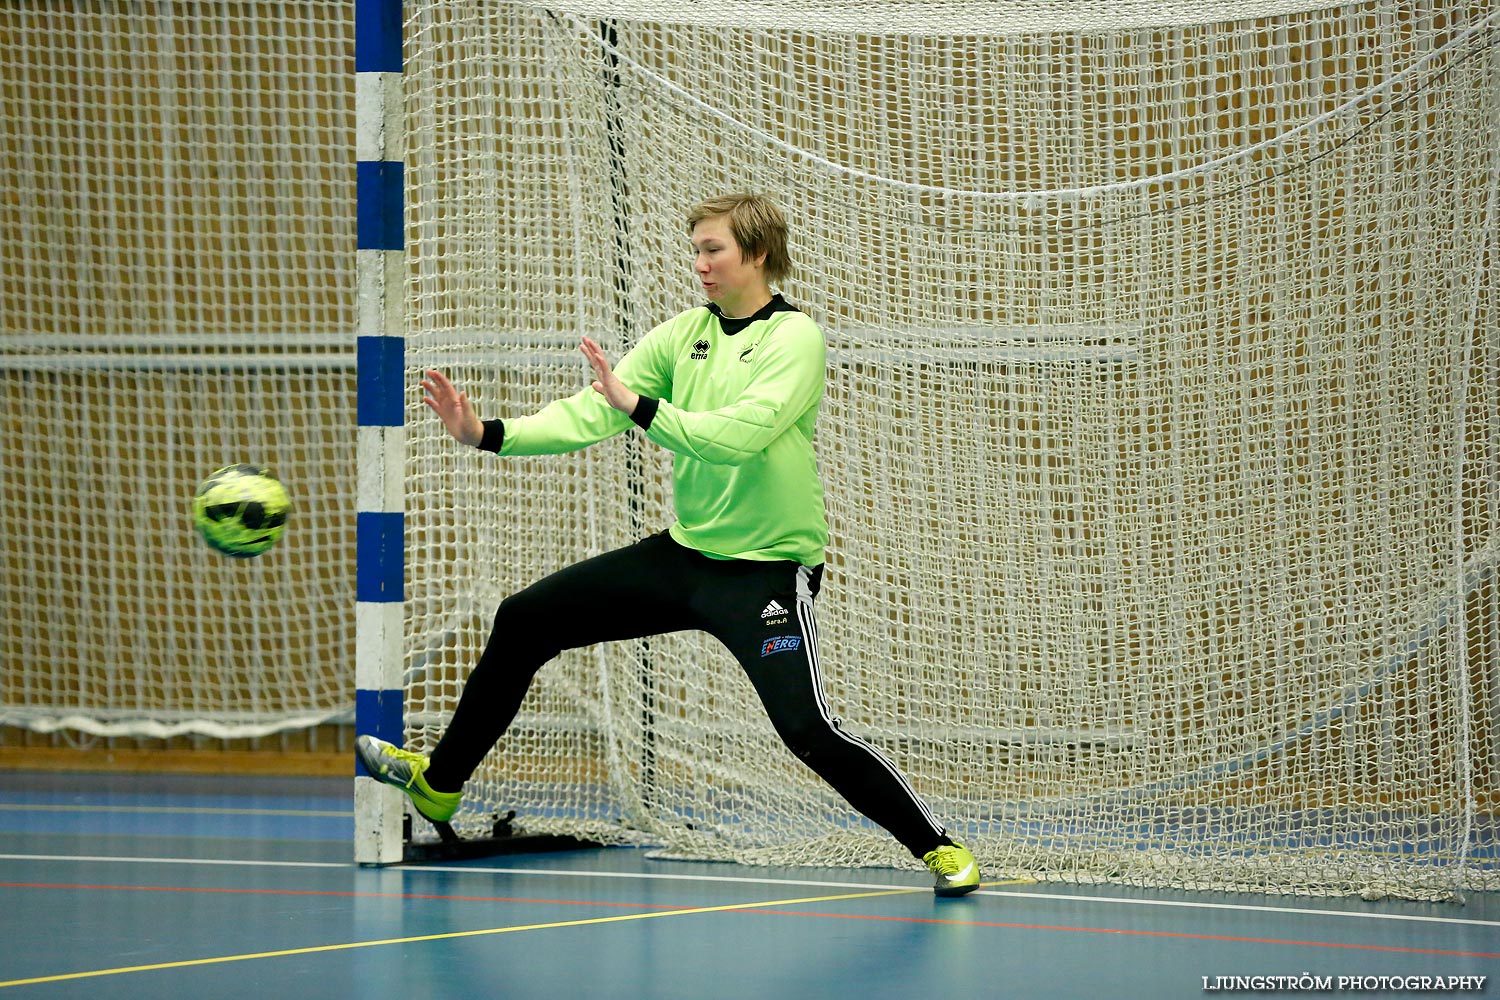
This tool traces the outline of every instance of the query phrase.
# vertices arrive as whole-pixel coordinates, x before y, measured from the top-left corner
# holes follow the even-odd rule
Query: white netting
[[[0,245],[0,512],[0,724],[109,736],[255,736],[352,715],[354,348],[353,21],[349,3],[5,4],[0,10],[0,212],[6,237]],[[267,465],[286,483],[295,503],[286,542],[258,560],[230,561],[209,551],[192,531],[189,503],[202,476],[240,460]]]
[[[1279,891],[1438,894],[1497,883],[1496,826],[1500,392],[1494,265],[1500,173],[1500,17],[1489,3],[1360,3],[1239,21],[1245,5],[1202,3],[1190,24],[1175,7],[1153,28],[1109,19],[1118,5],[1075,3],[1056,30],[1035,30],[1036,4],[981,3],[991,34],[921,21],[932,5],[874,4],[881,26],[848,22],[855,5],[765,6],[752,27],[727,14],[735,5],[437,3],[408,5],[409,363],[446,367],[489,415],[518,415],[586,384],[578,336],[594,335],[616,356],[652,325],[695,302],[681,216],[702,195],[745,188],[771,193],[793,219],[798,273],[784,291],[822,323],[830,339],[830,389],[818,439],[834,538],[819,619],[831,701],[848,726],[883,747],[991,872]],[[571,652],[543,672],[520,719],[470,789],[475,814],[509,807],[594,836],[642,837],[681,855],[856,864],[901,862],[897,845],[859,820],[779,745],[735,664],[712,641],[687,634]],[[408,730],[419,745],[439,732],[500,598],[540,575],[670,523],[665,455],[632,433],[575,456],[499,460],[455,447],[410,399]]]

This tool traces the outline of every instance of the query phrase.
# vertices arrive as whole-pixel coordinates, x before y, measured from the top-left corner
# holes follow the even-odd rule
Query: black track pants
[[[782,741],[861,813],[888,830],[917,857],[946,841],[943,829],[894,765],[866,742],[841,730],[823,694],[813,607],[823,571],[788,561],[715,560],[680,545],[665,532],[567,567],[510,596],[500,605],[488,643],[466,684],[450,724],[433,753],[427,779],[437,790],[459,789],[514,720],[535,673],[562,650],[684,630],[704,630],[719,639],[745,669]]]

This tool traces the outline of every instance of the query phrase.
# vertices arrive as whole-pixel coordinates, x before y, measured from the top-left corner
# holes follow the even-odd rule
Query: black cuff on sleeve
[[[660,401],[658,399],[641,395],[636,406],[630,415],[631,420],[643,430],[649,429],[658,409]]]
[[[477,447],[482,450],[498,453],[502,446],[504,438],[504,425],[502,420],[496,419],[483,422],[484,434]]]

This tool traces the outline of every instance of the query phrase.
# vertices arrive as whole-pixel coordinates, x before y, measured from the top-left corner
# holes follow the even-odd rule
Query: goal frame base
[[[513,824],[516,814],[513,809],[504,816],[494,815],[490,835],[486,837],[462,837],[448,822],[430,822],[438,837],[437,841],[416,836],[413,829],[412,818],[409,814],[404,817],[403,828],[402,863],[464,860],[513,854],[542,853],[596,848],[604,846],[597,842],[560,834],[528,834],[517,831]]]

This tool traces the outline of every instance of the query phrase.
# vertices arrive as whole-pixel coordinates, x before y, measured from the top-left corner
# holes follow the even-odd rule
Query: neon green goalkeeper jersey
[[[591,388],[551,403],[533,415],[486,423],[484,447],[504,455],[553,454],[581,449],[639,424],[650,440],[674,452],[673,493],[677,519],[669,531],[679,543],[714,557],[756,560],[792,560],[811,567],[823,563],[828,537],[821,482],[812,445],[814,427],[825,386],[826,346],[819,326],[778,296],[748,320],[723,319],[714,307],[694,307],[650,331],[614,368],[619,380],[643,398],[632,415],[622,414]]]

